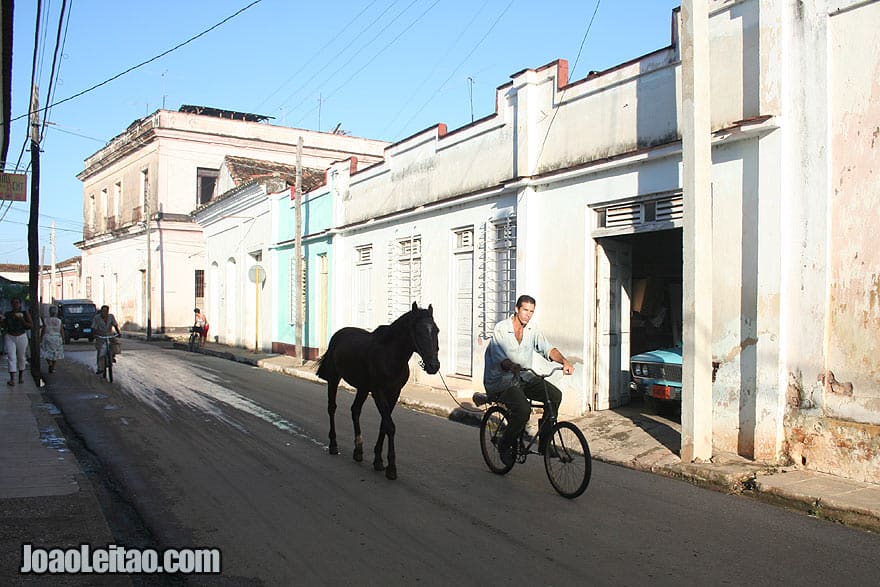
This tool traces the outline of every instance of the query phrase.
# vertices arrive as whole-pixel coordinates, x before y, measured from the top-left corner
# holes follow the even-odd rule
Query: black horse
[[[382,325],[372,332],[353,327],[342,328],[332,336],[326,353],[321,357],[317,375],[328,382],[328,410],[330,421],[330,454],[338,454],[335,426],[336,398],[339,381],[343,379],[357,390],[351,410],[355,436],[354,461],[363,461],[363,440],[359,421],[362,406],[371,393],[381,416],[381,424],[374,452],[373,468],[378,471],[385,470],[386,477],[393,480],[397,478],[394,441],[395,427],[391,415],[410,373],[408,362],[414,352],[419,354],[424,369],[430,374],[438,373],[440,366],[438,356],[438,328],[433,319],[432,305],[420,310],[414,302],[412,309],[389,325]],[[387,469],[383,464],[381,451],[386,434],[388,438]]]

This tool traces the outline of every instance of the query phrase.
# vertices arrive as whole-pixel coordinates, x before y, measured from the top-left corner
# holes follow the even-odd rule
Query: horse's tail
[[[338,379],[338,375],[336,371],[336,367],[332,357],[335,346],[335,338],[331,336],[331,340],[325,353],[318,361],[319,365],[315,375],[320,378],[326,381],[330,381],[333,379]]]

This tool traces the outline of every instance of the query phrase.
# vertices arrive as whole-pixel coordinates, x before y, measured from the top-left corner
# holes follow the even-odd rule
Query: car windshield
[[[64,307],[64,313],[69,315],[76,314],[95,313],[96,309],[94,305],[69,305]]]

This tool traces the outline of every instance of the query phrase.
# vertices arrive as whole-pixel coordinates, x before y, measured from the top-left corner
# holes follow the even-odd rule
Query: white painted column
[[[712,237],[710,79],[709,71],[708,9],[706,0],[683,0],[681,7],[682,99],[681,111],[684,215],[683,248],[683,383],[681,457],[683,462],[706,461],[712,457],[712,323],[713,319],[712,288]]]

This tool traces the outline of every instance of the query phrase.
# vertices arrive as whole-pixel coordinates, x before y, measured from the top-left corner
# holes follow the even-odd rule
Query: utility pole
[[[295,276],[290,277],[294,282],[297,294],[295,298],[297,304],[296,309],[296,345],[300,363],[304,363],[303,336],[303,319],[304,295],[302,279],[303,271],[302,246],[302,159],[303,139],[300,135],[297,142],[296,163],[295,198]]]
[[[681,459],[683,463],[708,461],[713,456],[712,341],[713,311],[712,268],[712,184],[709,39],[707,2],[699,0],[684,0],[681,5],[682,87],[681,97],[683,218],[683,354]]]
[[[152,336],[151,321],[151,223],[151,201],[150,192],[149,175],[145,175],[144,180],[144,205],[146,236],[146,270],[145,301],[146,323],[146,339],[150,341]]]
[[[31,373],[38,385],[40,381],[40,330],[39,326],[40,310],[37,290],[40,265],[38,255],[39,236],[38,231],[40,167],[39,146],[39,108],[38,89],[35,84],[32,88],[30,119],[31,127],[31,200],[28,230],[29,282],[30,312],[32,320],[32,334],[30,340],[31,362]]]
[[[50,275],[50,291],[48,296],[50,303],[54,302],[55,284],[56,260],[56,247],[55,224],[54,219],[51,224],[50,241],[51,272]]]

